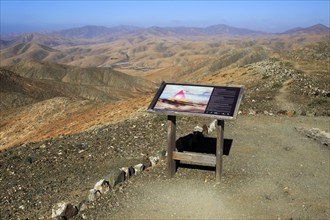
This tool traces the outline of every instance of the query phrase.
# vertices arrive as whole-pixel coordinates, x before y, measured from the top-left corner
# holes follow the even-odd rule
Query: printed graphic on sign
[[[163,82],[157,92],[154,98],[150,104],[147,111],[163,114],[174,115],[189,115],[204,116],[222,119],[235,119],[238,113],[238,109],[242,98],[243,90],[243,86],[218,86],[204,85],[182,84],[167,83]]]
[[[154,108],[154,109],[161,110],[172,111],[185,112],[200,113],[204,113],[208,103],[213,90],[213,87],[208,87],[198,86],[200,87],[185,85],[166,85]]]

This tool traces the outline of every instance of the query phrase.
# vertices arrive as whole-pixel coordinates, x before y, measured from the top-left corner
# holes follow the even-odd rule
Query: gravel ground
[[[166,165],[163,161],[111,189],[109,193],[88,204],[86,209],[81,211],[72,219],[202,219],[257,218],[330,219],[330,159],[329,142],[319,141],[299,131],[317,128],[329,134],[329,117],[294,117],[257,115],[253,116],[240,115],[237,120],[225,123],[225,138],[234,139],[230,155],[224,157],[224,173],[221,183],[215,184],[214,169],[193,169],[180,167],[173,179],[166,178]],[[139,117],[74,135],[70,135],[35,143],[29,143],[0,152],[1,188],[0,196],[1,208],[0,219],[50,219],[53,204],[64,201],[77,205],[86,198],[88,192],[110,169],[133,165],[140,162],[166,148],[166,117],[144,114]],[[211,119],[179,117],[177,138],[191,132],[194,126],[210,123]]]
[[[152,155],[156,155],[159,150],[166,141],[166,127],[153,122],[159,120],[149,115],[142,118],[94,129],[87,132],[74,135],[66,135],[59,138],[44,141],[36,143],[30,143],[5,150],[0,153],[0,166],[1,172],[0,185],[1,191],[0,195],[1,209],[0,219],[14,219],[18,218],[39,219],[48,219],[50,215],[53,204],[63,201],[67,201],[77,205],[85,197],[89,189],[93,188],[94,184],[112,169],[133,165],[142,161]]]

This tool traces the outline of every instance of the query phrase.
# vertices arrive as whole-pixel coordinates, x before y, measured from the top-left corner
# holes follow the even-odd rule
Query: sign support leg
[[[216,133],[217,133],[216,150],[216,182],[220,182],[222,174],[223,164],[223,157],[224,139],[224,120],[217,120]]]
[[[175,150],[176,132],[176,116],[174,116],[168,115],[168,138],[167,143],[168,141],[167,152],[167,159],[168,177],[171,178],[173,177],[176,171],[176,163],[174,159],[173,161],[173,151]]]

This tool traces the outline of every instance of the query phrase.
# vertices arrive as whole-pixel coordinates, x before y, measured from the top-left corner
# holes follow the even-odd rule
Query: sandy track
[[[225,138],[230,138],[234,140],[230,155],[224,159],[224,175],[221,183],[216,185],[213,171],[194,169],[180,168],[173,179],[166,179],[166,166],[164,162],[123,184],[115,194],[106,196],[98,201],[90,208],[82,212],[75,218],[80,220],[84,217],[88,219],[203,219],[299,219],[303,218],[312,219],[330,219],[330,154],[329,147],[300,133],[296,128],[302,128],[306,129],[317,128],[329,133],[329,118],[315,117],[290,117],[250,116],[239,116],[237,121],[227,123],[225,129]],[[189,122],[183,120],[178,122],[182,124],[181,130],[189,131]]]

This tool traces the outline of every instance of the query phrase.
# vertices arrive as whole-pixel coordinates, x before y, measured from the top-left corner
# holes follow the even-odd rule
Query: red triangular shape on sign
[[[183,90],[182,90],[176,94],[173,98],[176,99],[185,99],[185,95]]]

